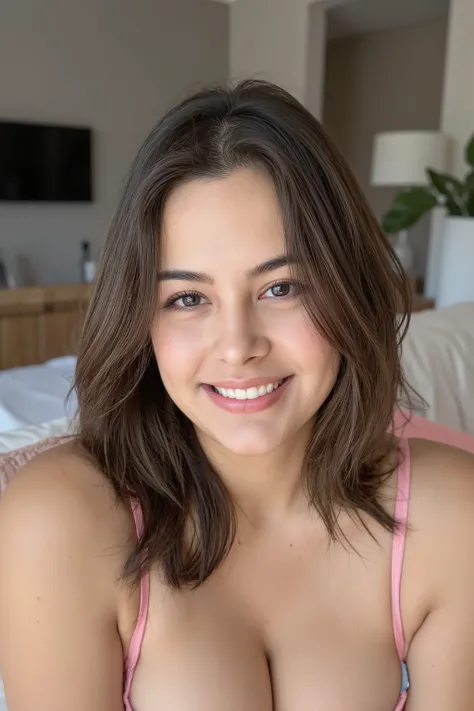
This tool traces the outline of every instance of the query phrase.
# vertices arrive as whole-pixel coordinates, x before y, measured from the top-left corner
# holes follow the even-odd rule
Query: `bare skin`
[[[153,570],[149,619],[132,695],[135,711],[176,710],[286,711],[314,709],[394,711],[400,687],[400,670],[393,639],[390,609],[390,535],[373,526],[378,543],[348,521],[346,529],[361,556],[336,544],[328,548],[326,535],[318,519],[288,512],[284,518],[256,527],[242,520],[236,542],[226,563],[204,586],[193,592],[172,593],[161,583],[159,571]],[[0,596],[0,659],[10,711],[119,711],[122,707],[123,655],[128,646],[138,611],[138,593],[117,580],[135,538],[129,508],[116,502],[103,477],[75,453],[70,444],[43,455],[18,475],[2,501],[0,524],[1,591]],[[412,489],[410,523],[402,589],[402,608],[412,686],[407,708],[411,711],[466,710],[472,708],[474,644],[472,601],[474,594],[474,525],[474,461],[469,455],[427,442],[412,441]]]
[[[198,590],[174,592],[164,586],[158,564],[151,572],[150,605],[142,651],[132,687],[133,711],[394,711],[400,692],[401,672],[393,638],[390,593],[391,535],[369,520],[372,535],[345,516],[340,521],[353,548],[330,542],[321,521],[306,505],[300,482],[301,462],[315,413],[331,390],[340,358],[309,323],[296,291],[273,288],[292,278],[287,264],[264,272],[254,268],[284,253],[283,223],[274,189],[265,175],[247,169],[223,179],[189,183],[175,190],[165,210],[161,269],[204,273],[201,279],[166,278],[160,284],[156,317],[151,336],[162,379],[170,396],[194,425],[202,446],[220,473],[239,510],[237,536],[227,560]],[[0,505],[0,662],[10,711],[120,711],[123,707],[123,666],[139,609],[139,592],[120,578],[136,539],[130,506],[116,501],[106,480],[71,443],[42,455],[16,476]],[[474,692],[474,458],[462,452],[422,441],[413,441],[409,533],[403,573],[401,601],[411,683],[407,711],[471,711]],[[236,414],[217,406],[201,384],[258,377],[292,377],[284,396],[267,410]],[[396,473],[383,491],[387,507],[393,512]],[[165,305],[184,291],[199,295],[173,309]]]

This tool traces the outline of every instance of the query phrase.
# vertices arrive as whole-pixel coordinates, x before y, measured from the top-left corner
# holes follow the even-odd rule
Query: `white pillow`
[[[61,418],[38,425],[34,425],[19,429],[0,432],[0,452],[6,452],[34,444],[42,440],[52,437],[72,435],[75,434],[74,422],[67,418]]]

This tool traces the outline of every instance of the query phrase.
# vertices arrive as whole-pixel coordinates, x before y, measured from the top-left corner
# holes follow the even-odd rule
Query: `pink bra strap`
[[[131,686],[134,674],[140,655],[148,614],[150,587],[150,576],[148,572],[142,578],[140,582],[140,598],[138,619],[130,641],[129,649],[125,663],[125,680],[124,697],[127,702],[130,695]],[[137,501],[132,503],[132,508],[137,534],[139,538],[143,530],[143,518],[141,509]]]
[[[398,528],[393,535],[391,582],[393,627],[396,646],[400,661],[405,661],[406,652],[401,610],[400,597],[402,573],[407,529],[410,489],[410,449],[407,439],[399,439],[400,459],[398,470],[398,477],[397,496],[395,508],[395,518],[398,524]]]

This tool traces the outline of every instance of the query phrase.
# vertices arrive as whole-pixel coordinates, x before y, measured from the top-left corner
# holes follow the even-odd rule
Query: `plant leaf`
[[[465,191],[465,187],[462,182],[450,175],[438,172],[431,169],[427,169],[427,173],[435,190],[440,194],[449,197],[455,195],[462,196]]]
[[[419,213],[408,210],[404,211],[390,210],[382,217],[382,228],[386,234],[394,234],[409,228],[419,220]]]
[[[468,194],[467,193],[466,205],[469,216],[474,216],[474,170],[468,174],[465,180],[465,184]]]
[[[445,205],[447,212],[450,216],[461,216],[464,214],[461,208],[458,203],[451,198],[447,198]],[[467,203],[466,208],[467,210]]]
[[[466,162],[470,165],[474,167],[474,133],[469,140],[467,144],[465,154]]]
[[[394,199],[392,205],[392,209],[397,210],[415,210],[413,209],[427,210],[433,208],[437,203],[437,199],[429,189],[422,187],[417,187],[401,191]]]
[[[468,192],[473,192],[474,190],[474,169],[473,171],[469,173],[465,179],[465,187]]]
[[[466,204],[469,216],[474,217],[474,186],[473,188],[469,193],[468,198],[466,202]]]
[[[382,217],[382,227],[387,234],[392,234],[409,228],[421,219],[422,216],[438,204],[436,197],[427,189],[418,187],[403,191],[396,196],[389,211]]]

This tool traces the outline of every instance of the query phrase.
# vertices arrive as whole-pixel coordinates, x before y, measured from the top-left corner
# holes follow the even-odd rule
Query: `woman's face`
[[[317,332],[308,318],[299,295],[301,288],[290,276],[290,268],[286,261],[283,221],[275,189],[269,177],[262,170],[241,169],[224,178],[195,180],[180,186],[170,195],[165,208],[160,250],[161,257],[158,306],[151,335],[158,365],[165,388],[176,405],[193,423],[202,442],[217,443],[232,452],[242,455],[265,455],[290,440],[309,423],[333,387],[339,366],[339,356]]]

